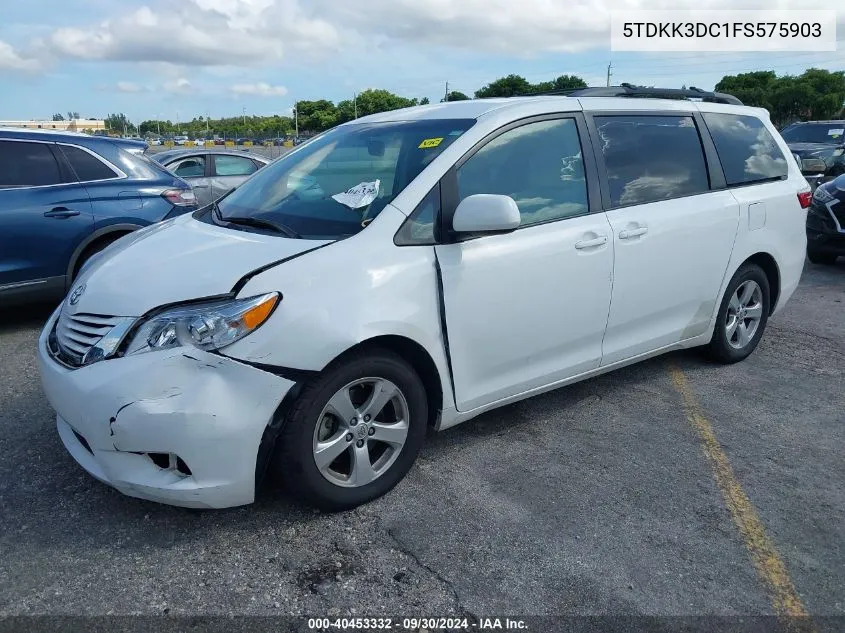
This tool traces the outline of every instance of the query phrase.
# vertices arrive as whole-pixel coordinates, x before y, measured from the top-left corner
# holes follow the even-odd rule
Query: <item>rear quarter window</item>
[[[64,145],[59,146],[67,159],[80,182],[87,182],[110,179],[118,177],[118,174],[109,167],[98,158],[84,150],[76,147]]]
[[[781,179],[787,177],[787,161],[773,137],[761,120],[753,116],[718,113],[703,113],[703,117],[709,130],[718,154],[728,186],[735,186],[775,179]]]

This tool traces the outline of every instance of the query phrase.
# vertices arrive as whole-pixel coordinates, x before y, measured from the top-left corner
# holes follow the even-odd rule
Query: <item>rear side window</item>
[[[611,207],[618,207],[646,203],[702,193],[709,190],[709,177],[699,134],[692,116],[597,116],[595,120],[608,178]]]
[[[59,146],[67,159],[80,182],[86,182],[116,178],[118,174],[99,159],[91,154],[79,148],[71,146]]]
[[[0,187],[43,186],[57,184],[63,182],[57,162],[48,144],[44,143],[19,142],[13,141],[0,141]]]
[[[168,166],[177,176],[184,177],[202,177],[205,173],[205,159],[201,156],[195,156],[186,158],[171,164]]]
[[[257,170],[255,163],[250,159],[243,157],[223,155],[217,155],[215,159],[216,174],[219,176],[241,176],[251,174]]]
[[[761,121],[757,117],[720,113],[703,113],[703,117],[712,136],[728,185],[742,185],[766,180],[786,178],[787,174],[787,162],[776,141]]]

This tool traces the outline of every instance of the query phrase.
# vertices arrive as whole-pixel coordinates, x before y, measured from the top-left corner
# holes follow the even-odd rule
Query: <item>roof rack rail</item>
[[[684,89],[657,88],[632,85],[628,83],[623,83],[619,86],[578,88],[526,94],[519,96],[558,95],[562,95],[574,97],[631,97],[650,98],[699,100],[707,102],[739,105],[743,105],[739,99],[729,94],[705,91],[695,87]]]

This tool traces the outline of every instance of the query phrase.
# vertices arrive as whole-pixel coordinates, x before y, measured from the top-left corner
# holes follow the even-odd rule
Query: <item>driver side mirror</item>
[[[462,233],[497,233],[513,231],[519,227],[521,222],[520,212],[516,203],[510,196],[494,194],[475,194],[463,199],[459,204],[455,212],[452,222],[452,227],[455,232]]]

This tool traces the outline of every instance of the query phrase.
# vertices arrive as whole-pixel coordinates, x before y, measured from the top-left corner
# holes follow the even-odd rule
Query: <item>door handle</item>
[[[193,184],[191,185],[193,189],[205,189],[210,188],[210,184]]]
[[[607,243],[608,239],[606,235],[602,235],[593,239],[583,240],[577,241],[575,244],[575,248],[580,250],[595,247],[600,246]]]
[[[624,230],[620,231],[619,235],[619,239],[631,239],[645,234],[648,232],[648,228],[644,226],[636,228]]]
[[[69,209],[66,207],[56,207],[44,213],[44,217],[62,219],[80,215],[80,212],[75,210]]]

